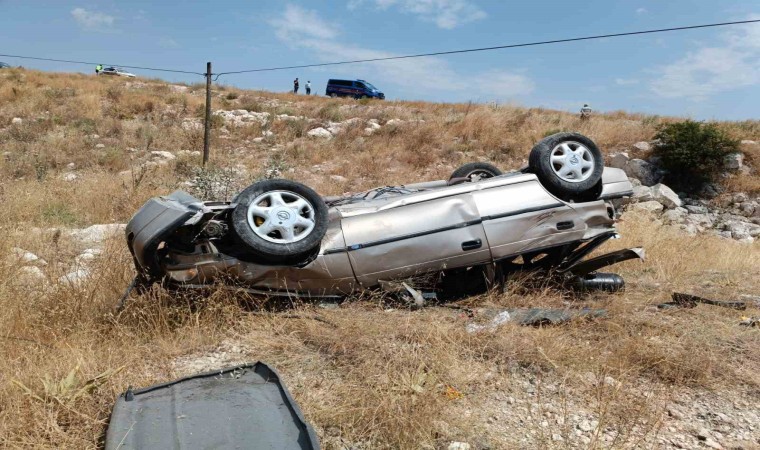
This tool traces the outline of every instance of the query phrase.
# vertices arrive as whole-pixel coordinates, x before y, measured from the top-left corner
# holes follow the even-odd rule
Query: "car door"
[[[341,221],[350,262],[358,281],[365,287],[376,285],[379,280],[396,279],[449,268],[470,266],[492,261],[481,219],[472,195],[465,193],[460,195],[444,196],[416,202],[418,194],[397,197],[394,204],[377,207],[376,211],[345,217]]]
[[[583,236],[586,226],[572,207],[547,192],[533,174],[515,175],[510,184],[499,185],[494,181],[487,180],[481,183],[482,189],[473,192],[473,197],[483,220],[483,226],[494,260],[517,255],[530,250],[545,248],[579,239]]]

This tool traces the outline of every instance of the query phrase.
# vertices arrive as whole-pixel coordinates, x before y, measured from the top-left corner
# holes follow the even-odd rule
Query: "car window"
[[[372,84],[368,82],[364,82],[367,88],[370,89],[375,89],[377,88],[372,85]]]
[[[366,89],[366,87],[364,83],[360,82],[356,82],[356,87],[364,89]]]

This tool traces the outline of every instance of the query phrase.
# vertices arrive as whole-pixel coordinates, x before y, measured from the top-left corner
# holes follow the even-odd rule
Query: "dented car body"
[[[220,283],[252,292],[274,296],[328,297],[348,295],[363,289],[382,287],[385,282],[438,273],[436,289],[447,287],[456,290],[465,284],[488,285],[497,282],[512,271],[548,268],[583,285],[601,267],[628,259],[643,257],[642,249],[630,249],[584,261],[585,257],[607,240],[616,236],[616,212],[611,200],[631,195],[632,187],[624,172],[614,168],[604,168],[593,196],[582,201],[566,201],[549,191],[534,173],[525,170],[455,184],[445,180],[376,189],[355,196],[322,199],[327,209],[326,232],[312,252],[301,261],[278,264],[263,260],[232,235],[231,229],[236,202],[204,202],[180,191],[150,200],[131,218],[126,230],[128,244],[141,280],[148,283],[161,282],[167,286],[183,288],[200,288]],[[282,218],[288,213],[276,210]]]

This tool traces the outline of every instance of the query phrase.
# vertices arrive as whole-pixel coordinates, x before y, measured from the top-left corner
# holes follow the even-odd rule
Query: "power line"
[[[204,76],[207,74],[196,72],[179,70],[147,67],[123,65],[117,64],[109,64],[90,62],[66,60],[17,55],[0,54],[0,57],[5,57],[23,59],[64,63],[86,65],[97,65],[101,64],[107,66],[153,71],[189,74]]]
[[[751,20],[717,23],[648,30],[581,37],[552,40],[477,48],[436,52],[397,56],[342,61],[267,68],[244,70],[218,73],[216,76],[246,73],[283,70],[301,68],[328,66],[372,62],[416,58],[475,52],[543,45],[589,40],[607,38],[677,31],[704,28],[744,24],[755,23],[760,22],[760,19]]]

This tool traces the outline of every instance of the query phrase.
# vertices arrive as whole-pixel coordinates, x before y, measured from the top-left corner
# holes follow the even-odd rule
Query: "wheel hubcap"
[[[303,197],[293,192],[279,190],[265,193],[260,195],[253,200],[248,208],[247,215],[248,224],[256,235],[269,242],[281,244],[287,244],[299,241],[307,237],[315,227],[315,215],[313,206]]]
[[[561,179],[568,182],[581,182],[586,180],[590,177],[594,170],[595,164],[592,154],[588,148],[577,142],[563,142],[555,147],[552,151],[550,157],[551,166],[556,175]]]

